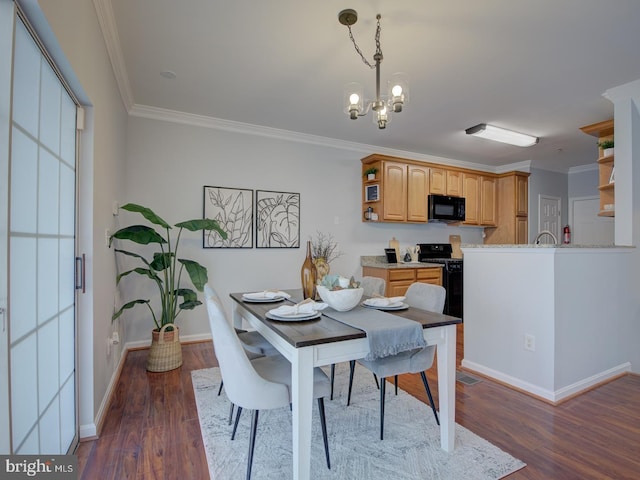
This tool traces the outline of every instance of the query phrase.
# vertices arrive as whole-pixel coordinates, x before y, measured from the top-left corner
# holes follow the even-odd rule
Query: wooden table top
[[[230,294],[231,298],[241,305],[290,344],[297,348],[321,344],[363,338],[367,337],[365,332],[323,315],[318,319],[297,322],[285,321],[276,321],[266,318],[266,313],[270,310],[287,303],[293,304],[302,301],[302,289],[284,290],[291,295],[291,299],[285,301],[264,303],[247,302],[242,299],[243,292]],[[463,323],[459,318],[411,307],[405,310],[385,312],[400,317],[416,321],[422,324],[423,328],[432,328]]]

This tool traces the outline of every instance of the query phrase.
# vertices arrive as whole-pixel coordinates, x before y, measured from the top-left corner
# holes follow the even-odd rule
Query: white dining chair
[[[206,301],[215,352],[225,386],[225,392],[230,401],[238,407],[238,418],[242,408],[253,410],[251,423],[249,451],[246,478],[250,480],[256,435],[259,411],[291,406],[291,363],[279,354],[249,360],[237,334],[226,319],[221,305],[215,296],[208,295],[212,290],[206,289]],[[313,395],[317,400],[324,444],[327,467],[330,468],[330,462],[324,405],[324,397],[330,393],[329,379],[320,368],[314,368],[314,378]]]
[[[262,335],[255,331],[248,331],[235,328],[235,330],[250,360],[264,356],[268,356],[278,354],[278,352]],[[205,284],[204,289],[205,296],[213,297],[219,305],[223,305],[215,290],[208,284]],[[234,405],[231,404],[228,423],[231,424],[233,415]],[[222,381],[218,390],[218,397],[221,393],[224,385]],[[222,314],[226,317],[223,310]]]
[[[386,287],[386,281],[381,278],[370,276],[363,276],[360,281],[360,287],[363,288],[363,296],[371,297],[378,296],[384,296]],[[330,371],[330,376],[331,388],[330,399],[333,400],[334,392],[335,364],[331,364]]]
[[[426,347],[372,360],[361,359],[356,361],[369,370],[380,379],[379,387],[380,391],[380,439],[383,440],[384,430],[384,419],[386,378],[393,376],[397,394],[397,379],[398,375],[410,373],[420,373],[427,396],[437,424],[440,424],[432,395],[425,372],[432,366],[435,353],[436,345],[427,345]],[[439,313],[443,313],[446,291],[442,286],[423,283],[412,283],[406,293],[406,302],[409,306]],[[347,406],[350,402],[356,360],[350,362],[350,373]]]

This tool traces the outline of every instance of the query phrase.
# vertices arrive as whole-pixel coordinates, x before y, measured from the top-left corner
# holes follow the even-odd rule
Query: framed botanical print
[[[217,231],[203,231],[203,248],[253,248],[253,190],[211,186],[204,186],[204,217],[217,221],[219,225],[227,234],[227,238],[223,239]]]
[[[300,194],[296,193],[256,190],[256,248],[300,248]]]

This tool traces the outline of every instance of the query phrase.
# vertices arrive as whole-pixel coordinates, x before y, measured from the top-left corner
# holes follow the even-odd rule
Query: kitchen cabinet
[[[495,228],[486,228],[485,233],[485,244],[528,244],[528,181],[529,173],[521,172],[509,172],[498,176],[496,182],[497,199],[497,220]]]
[[[362,168],[363,174],[365,170],[371,167],[378,168],[380,178],[375,180],[363,180],[363,212],[370,206],[378,216],[378,221],[391,222],[427,222],[427,201],[429,168],[425,165],[407,163],[394,158],[380,155],[372,155],[363,160]],[[379,184],[379,194],[374,201],[367,197],[366,188],[374,183]]]
[[[362,272],[363,276],[371,276],[384,279],[386,284],[385,296],[389,297],[396,296],[403,296],[411,284],[416,282],[442,285],[442,266],[412,268],[408,267],[376,267],[364,266]]]
[[[599,174],[598,186],[600,198],[599,212],[598,215],[611,217],[615,216],[615,202],[614,161],[614,154],[605,156],[602,148],[598,146],[598,157],[597,161]],[[598,139],[598,144],[606,140],[614,140],[614,121],[612,119],[606,121],[581,127],[581,131],[594,136]]]
[[[464,225],[496,226],[496,180],[491,176],[481,175],[474,173],[464,172],[462,175],[462,196],[466,197],[465,203],[466,217]]]
[[[429,185],[429,193],[452,196],[463,196],[463,185],[463,175],[461,171],[442,168],[430,168]]]
[[[503,227],[510,231],[513,238],[517,238],[517,232],[522,230],[522,226],[516,227],[516,219],[526,218],[528,214],[528,174],[519,172],[499,175],[491,173],[457,167],[449,167],[437,164],[378,154],[372,154],[362,159],[362,222],[371,220],[366,212],[370,207],[374,221],[400,223],[428,223],[428,211],[427,198],[429,194],[437,194],[462,197],[466,197],[466,220],[463,225],[487,227],[501,227],[502,218],[508,219],[508,226]],[[371,180],[363,173],[373,167],[377,169],[376,178]],[[500,218],[499,212],[511,211]],[[505,202],[510,206],[505,208],[498,207]],[[505,181],[510,186],[502,185]]]

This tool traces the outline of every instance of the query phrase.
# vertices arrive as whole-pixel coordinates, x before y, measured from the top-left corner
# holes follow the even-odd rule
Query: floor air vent
[[[473,385],[481,381],[482,380],[478,378],[470,375],[466,373],[457,371],[459,372],[456,372],[456,380],[466,385]]]

